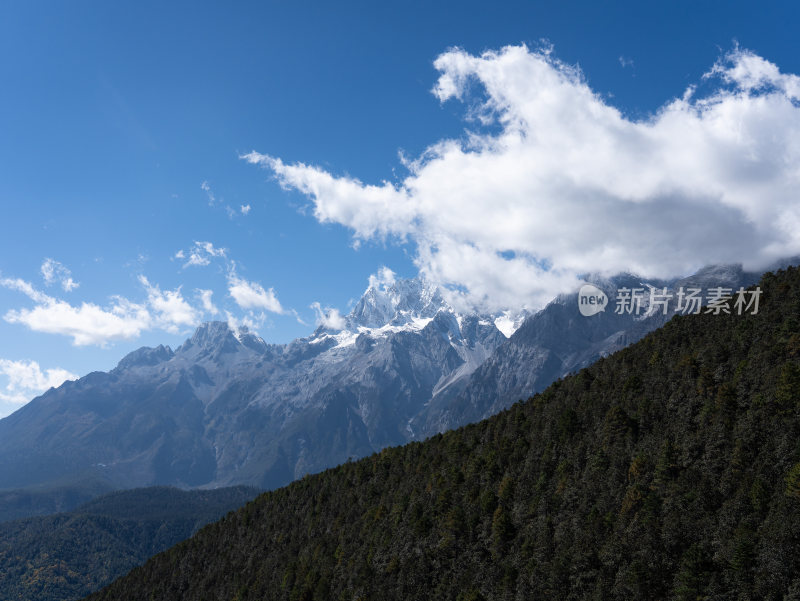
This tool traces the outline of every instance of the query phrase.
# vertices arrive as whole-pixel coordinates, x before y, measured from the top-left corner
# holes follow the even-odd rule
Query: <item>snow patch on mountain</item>
[[[494,318],[493,322],[495,326],[506,338],[510,338],[522,324],[530,314],[529,312],[524,310],[518,313],[513,313],[509,311],[505,311],[500,315]]]

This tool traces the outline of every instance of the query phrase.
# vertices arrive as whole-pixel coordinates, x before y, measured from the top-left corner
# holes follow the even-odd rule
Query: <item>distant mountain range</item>
[[[114,487],[108,482],[101,479],[95,480],[75,480],[68,484],[62,486],[55,484],[19,489],[0,491],[0,523],[33,516],[39,516],[69,511],[103,494],[113,491]]]
[[[556,299],[541,311],[527,318],[508,340],[503,341],[489,358],[457,385],[433,400],[428,409],[411,423],[414,429],[424,437],[486,418],[535,393],[543,390],[553,382],[637,341],[650,332],[660,327],[675,315],[676,299],[679,290],[698,289],[705,295],[718,286],[734,291],[757,282],[760,274],[746,272],[738,265],[718,265],[705,267],[690,277],[667,281],[647,280],[628,274],[607,278],[587,276],[586,280],[605,292],[609,299],[607,310],[587,318],[579,312],[577,294],[565,295]],[[615,301],[618,289],[643,289],[641,312],[617,313]],[[649,287],[673,296],[666,315],[660,306],[650,306]]]
[[[655,599],[798,599],[800,588],[800,270],[794,268],[762,278],[763,301],[758,313],[738,315],[730,300],[723,311],[676,318],[629,347],[551,385],[544,391],[485,420],[426,440],[383,451],[268,492],[88,598],[92,601],[326,600],[345,599],[489,601],[497,599],[612,600]],[[574,343],[568,336],[548,353],[563,363]],[[557,343],[538,331],[527,332],[528,349]],[[552,321],[563,329],[569,323],[567,305],[550,309]],[[584,335],[600,350],[608,327]]]
[[[371,285],[336,330],[321,326],[310,336],[285,345],[268,344],[245,329],[233,330],[224,322],[204,323],[180,348],[142,348],[126,356],[108,373],[97,372],[50,390],[0,422],[0,490],[76,480],[102,480],[117,488],[163,485],[209,487],[245,484],[269,489],[281,486],[303,475],[487,417],[544,388],[553,381],[635,341],[673,316],[652,311],[645,303],[641,314],[616,314],[612,308],[588,318],[579,314],[576,295],[561,296],[528,319],[508,338],[499,330],[497,316],[459,313],[445,301],[441,290],[419,278]],[[727,286],[734,288],[751,283],[758,277],[734,266],[716,266],[681,281],[646,281],[629,274],[609,279],[586,277],[613,298],[617,287]]]

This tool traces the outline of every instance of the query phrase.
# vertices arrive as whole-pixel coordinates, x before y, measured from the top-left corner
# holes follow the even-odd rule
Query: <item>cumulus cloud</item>
[[[384,290],[393,285],[396,281],[396,274],[389,268],[383,265],[376,273],[369,276],[369,288]]]
[[[325,328],[335,330],[343,330],[346,326],[346,321],[337,308],[325,307],[324,309],[319,302],[313,302],[310,306],[314,311],[316,315],[316,324]]]
[[[146,307],[129,301],[121,297],[113,297],[110,306],[104,308],[92,303],[82,303],[76,306],[38,291],[30,283],[20,279],[11,279],[5,278],[0,281],[1,286],[22,292],[37,304],[33,307],[7,311],[3,318],[8,322],[22,324],[35,331],[72,336],[74,345],[104,344],[111,340],[136,338],[145,329],[149,327],[151,319]]]
[[[174,256],[175,259],[185,261],[183,265],[184,268],[192,266],[208,266],[213,258],[225,258],[227,251],[225,248],[216,248],[212,242],[195,241],[191,248],[187,250],[179,250]]]
[[[138,338],[143,331],[159,328],[171,333],[177,333],[183,328],[196,325],[202,319],[202,312],[188,303],[183,297],[180,289],[162,291],[159,286],[151,283],[142,275],[139,279],[147,294],[146,301],[138,303],[121,296],[112,296],[108,305],[104,306],[89,302],[84,302],[74,305],[62,299],[55,298],[40,291],[24,280],[5,278],[0,280],[0,286],[21,292],[35,302],[33,307],[8,310],[3,317],[8,323],[24,325],[34,331],[69,336],[75,346],[96,345],[104,346],[114,340],[128,340]]]
[[[238,332],[241,328],[251,332],[257,333],[260,328],[263,327],[268,320],[266,313],[262,312],[249,312],[245,315],[240,317],[235,316],[230,311],[225,311],[226,320],[231,331]]]
[[[248,162],[268,167],[276,173],[282,186],[296,189],[312,198],[315,204],[314,215],[321,222],[334,222],[346,225],[354,229],[357,240],[394,235],[403,236],[411,231],[416,212],[414,199],[403,189],[386,182],[379,186],[363,184],[360,180],[346,177],[338,178],[319,168],[302,164],[287,165],[280,159],[254,152],[241,156]]]
[[[139,281],[146,290],[148,295],[148,304],[151,309],[156,324],[167,332],[178,333],[182,327],[198,325],[203,314],[192,306],[183,298],[180,286],[174,290],[162,291],[158,285],[151,284],[145,276],[140,276]]]
[[[248,215],[251,210],[251,206],[249,204],[245,205],[240,205],[240,210],[242,215]]]
[[[2,316],[6,322],[25,326],[33,331],[70,337],[75,346],[95,345],[104,346],[115,341],[136,339],[145,331],[159,330],[174,334],[184,333],[197,326],[204,318],[227,314],[229,321],[255,329],[268,322],[267,312],[293,317],[300,323],[307,326],[295,310],[281,306],[274,288],[266,288],[257,282],[247,280],[237,275],[235,262],[227,257],[227,249],[215,247],[213,243],[196,241],[190,249],[178,251],[172,258],[184,261],[184,267],[191,265],[205,265],[218,258],[226,268],[225,282],[229,295],[226,305],[219,307],[213,302],[213,289],[197,288],[188,298],[184,296],[181,286],[171,289],[165,289],[142,274],[137,277],[145,296],[135,301],[120,295],[109,296],[107,303],[86,302],[72,303],[43,291],[24,279],[0,277],[0,287],[20,292],[31,300],[30,306],[7,310]],[[60,281],[64,290],[72,289],[64,283],[72,280],[69,271],[57,261],[47,259],[41,269],[45,284],[52,285]],[[225,310],[237,306],[236,316]]]
[[[110,341],[118,339],[132,339],[138,337],[143,330],[149,327],[150,317],[145,307],[129,302],[124,299],[116,299],[110,308],[104,308],[92,303],[85,302],[78,306],[74,306],[62,300],[53,299],[48,302],[34,307],[8,311],[3,318],[8,322],[14,324],[23,324],[35,331],[63,335],[73,337],[73,343],[77,346],[96,344],[103,345]]]
[[[49,286],[57,282],[59,282],[64,291],[69,292],[78,287],[79,283],[75,282],[71,276],[71,272],[67,267],[51,258],[46,258],[41,267],[41,271],[45,284]]]
[[[0,418],[4,416],[50,388],[60,386],[64,381],[78,379],[77,375],[60,368],[53,368],[42,370],[36,361],[14,361],[0,358],[0,372],[7,380],[5,387],[0,390]]]
[[[198,289],[195,291],[200,301],[204,311],[212,315],[215,315],[219,313],[219,309],[214,305],[211,299],[213,294],[213,291],[209,289]]]
[[[450,290],[451,300],[489,311],[542,305],[559,292],[574,289],[583,273],[632,271],[646,277],[668,277],[685,274],[708,262],[742,262],[746,268],[759,268],[778,258],[800,254],[800,79],[754,53],[737,48],[720,59],[696,85],[681,91],[648,118],[633,120],[591,89],[580,70],[557,60],[550,49],[531,50],[521,45],[475,55],[452,48],[433,62],[440,75],[432,91],[440,102],[463,101],[473,130],[461,140],[445,139],[431,144],[417,159],[403,161],[410,173],[401,182],[372,184],[302,163],[291,164],[255,151],[241,157],[271,170],[281,185],[309,196],[318,221],[338,223],[352,229],[355,242],[374,239],[414,242],[419,272]]]
[[[228,276],[228,290],[230,295],[239,307],[246,310],[256,310],[261,309],[282,315],[285,311],[278,300],[273,288],[266,289],[260,284],[256,282],[251,282],[239,277],[232,269]]]

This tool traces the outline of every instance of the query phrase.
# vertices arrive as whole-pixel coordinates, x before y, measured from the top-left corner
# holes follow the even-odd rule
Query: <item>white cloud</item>
[[[315,312],[317,325],[326,328],[334,330],[343,330],[346,326],[346,320],[341,314],[338,309],[327,307],[323,308],[319,302],[313,302],[310,306]]]
[[[115,339],[129,339],[137,337],[143,329],[149,328],[150,316],[145,306],[132,303],[126,299],[114,296],[110,308],[102,308],[95,304],[85,302],[78,306],[74,306],[62,300],[54,298],[35,289],[30,283],[20,279],[5,279],[0,280],[0,286],[22,292],[37,304],[33,307],[7,311],[3,318],[8,322],[23,324],[35,331],[72,336],[74,345],[102,344]]]
[[[6,386],[0,391],[0,417],[4,417],[8,413],[14,410],[50,388],[60,386],[64,381],[78,379],[77,375],[60,368],[52,368],[43,371],[36,361],[14,361],[0,358],[0,374],[7,378]]]
[[[41,272],[46,285],[50,286],[58,281],[64,291],[69,292],[80,286],[79,283],[75,282],[71,276],[70,270],[61,263],[50,258],[46,258],[41,267]]]
[[[29,309],[9,310],[4,317],[7,322],[22,324],[35,331],[68,336],[73,338],[73,342],[77,347],[91,344],[102,345],[117,339],[132,339],[138,337],[142,331],[149,328],[151,319],[146,307],[132,303],[122,298],[116,297],[110,308],[103,308],[95,304],[85,302],[78,306],[74,306],[62,300],[53,299]]]
[[[192,306],[183,298],[180,288],[164,291],[141,275],[139,279],[148,294],[144,303],[133,302],[123,296],[112,296],[109,305],[103,307],[91,302],[84,302],[74,305],[36,290],[30,283],[20,279],[0,279],[0,286],[21,292],[35,302],[32,308],[11,309],[5,313],[4,318],[8,323],[24,325],[34,331],[69,336],[75,346],[96,345],[103,346],[115,340],[126,340],[138,338],[142,332],[155,328],[159,328],[171,333],[176,333],[183,327],[196,325],[202,317],[202,312]]]
[[[213,259],[219,259],[227,270],[225,281],[230,296],[219,308],[213,301],[214,293],[212,289],[199,288],[194,290],[190,297],[184,297],[181,286],[166,290],[143,275],[137,276],[145,297],[135,302],[123,296],[111,296],[105,305],[90,302],[72,303],[39,290],[28,281],[17,278],[0,278],[0,287],[20,292],[31,300],[30,306],[7,310],[2,317],[8,323],[24,325],[32,331],[68,336],[76,346],[93,345],[105,346],[114,341],[136,339],[145,331],[161,330],[173,334],[180,334],[197,325],[205,318],[231,313],[225,309],[238,305],[237,315],[228,318],[255,330],[268,322],[268,312],[294,317],[299,323],[306,325],[294,309],[283,308],[273,288],[264,288],[261,284],[239,277],[236,272],[236,263],[228,258],[226,249],[215,247],[213,243],[196,241],[189,250],[178,250],[172,258],[184,261],[184,266],[209,264]],[[58,262],[46,262],[41,271],[45,281],[56,282],[59,273]]]
[[[334,222],[347,225],[355,230],[356,238],[361,240],[373,237],[403,236],[411,231],[415,216],[414,199],[404,190],[385,181],[381,186],[367,185],[356,179],[335,177],[321,169],[302,164],[288,165],[277,158],[253,152],[241,157],[253,164],[260,164],[274,170],[284,188],[294,188],[312,197],[315,204],[314,215],[321,222]]]
[[[228,276],[228,290],[230,295],[240,308],[247,310],[261,309],[280,314],[285,312],[277,298],[273,288],[265,289],[261,284],[243,279],[236,275],[235,271],[231,270]]]
[[[215,315],[219,313],[219,309],[214,305],[211,299],[213,294],[213,291],[209,289],[197,289],[195,292],[200,300],[204,311],[212,315]]]
[[[242,215],[248,215],[251,210],[251,206],[249,204],[245,205],[240,205],[240,210]]]
[[[27,281],[17,278],[4,278],[0,280],[0,285],[6,288],[20,292],[24,294],[37,303],[46,303],[52,301],[53,299],[47,295],[37,290]]]
[[[206,194],[208,201],[209,206],[214,206],[215,202],[216,202],[216,198],[211,188],[209,183],[207,181],[203,181],[200,187]]]
[[[230,329],[236,332],[245,327],[249,332],[257,333],[260,328],[268,321],[267,315],[263,312],[255,313],[251,311],[243,317],[238,318],[228,311],[225,311],[226,316],[226,320]]]
[[[199,266],[208,266],[213,258],[225,258],[227,251],[225,248],[217,248],[210,242],[195,241],[190,249],[177,251],[173,258],[186,261],[182,267]]]
[[[735,86],[743,92],[751,92],[761,90],[771,90],[780,92],[784,96],[795,101],[800,100],[800,77],[792,74],[782,74],[776,65],[751,52],[737,48],[715,64],[709,73],[704,76],[705,79],[719,77],[727,83]]]
[[[295,309],[284,309],[283,315],[289,315],[294,316],[295,320],[300,324],[304,326],[308,326],[309,324],[303,320]]]
[[[455,48],[439,56],[433,65],[441,73],[432,93],[442,102],[458,99],[468,104],[468,117],[476,129],[463,140],[442,140],[433,144],[416,160],[404,161],[410,174],[400,183],[369,184],[304,164],[285,164],[281,159],[251,151],[241,158],[272,170],[282,186],[300,191],[312,200],[316,219],[352,228],[355,242],[372,239],[412,240],[417,247],[416,262],[423,276],[450,289],[453,300],[488,310],[541,306],[558,293],[574,287],[582,273],[632,271],[645,276],[666,277],[685,274],[708,262],[743,262],[746,268],[759,268],[778,258],[800,254],[800,79],[755,54],[737,48],[712,67],[699,88],[710,90],[701,96],[693,86],[646,119],[632,121],[590,88],[579,69],[556,60],[549,49],[534,51],[519,45],[476,56]]]
[[[157,325],[166,331],[172,333],[178,333],[182,327],[198,325],[202,317],[202,313],[190,305],[182,296],[180,287],[174,290],[161,291],[159,286],[151,284],[145,276],[140,276],[139,281],[148,292],[148,305],[152,309]]]
[[[379,289],[384,290],[393,285],[396,281],[396,274],[389,268],[383,265],[376,273],[369,276],[369,288]]]

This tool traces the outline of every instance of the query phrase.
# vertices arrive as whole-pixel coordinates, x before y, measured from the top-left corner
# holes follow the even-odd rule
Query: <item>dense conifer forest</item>
[[[168,487],[155,487],[108,493],[71,511],[40,517],[32,517],[0,524],[0,601],[63,601],[80,598],[119,577],[151,556],[190,536],[202,526],[219,518],[227,512],[240,506],[257,495],[259,490],[243,486],[209,491],[185,491]]]
[[[550,386],[546,391],[483,422],[343,465],[265,494],[136,569],[89,599],[179,601],[438,599],[460,601],[526,599],[800,599],[800,270],[792,269],[763,277],[761,306],[758,315],[697,315],[677,318],[634,345]]]

